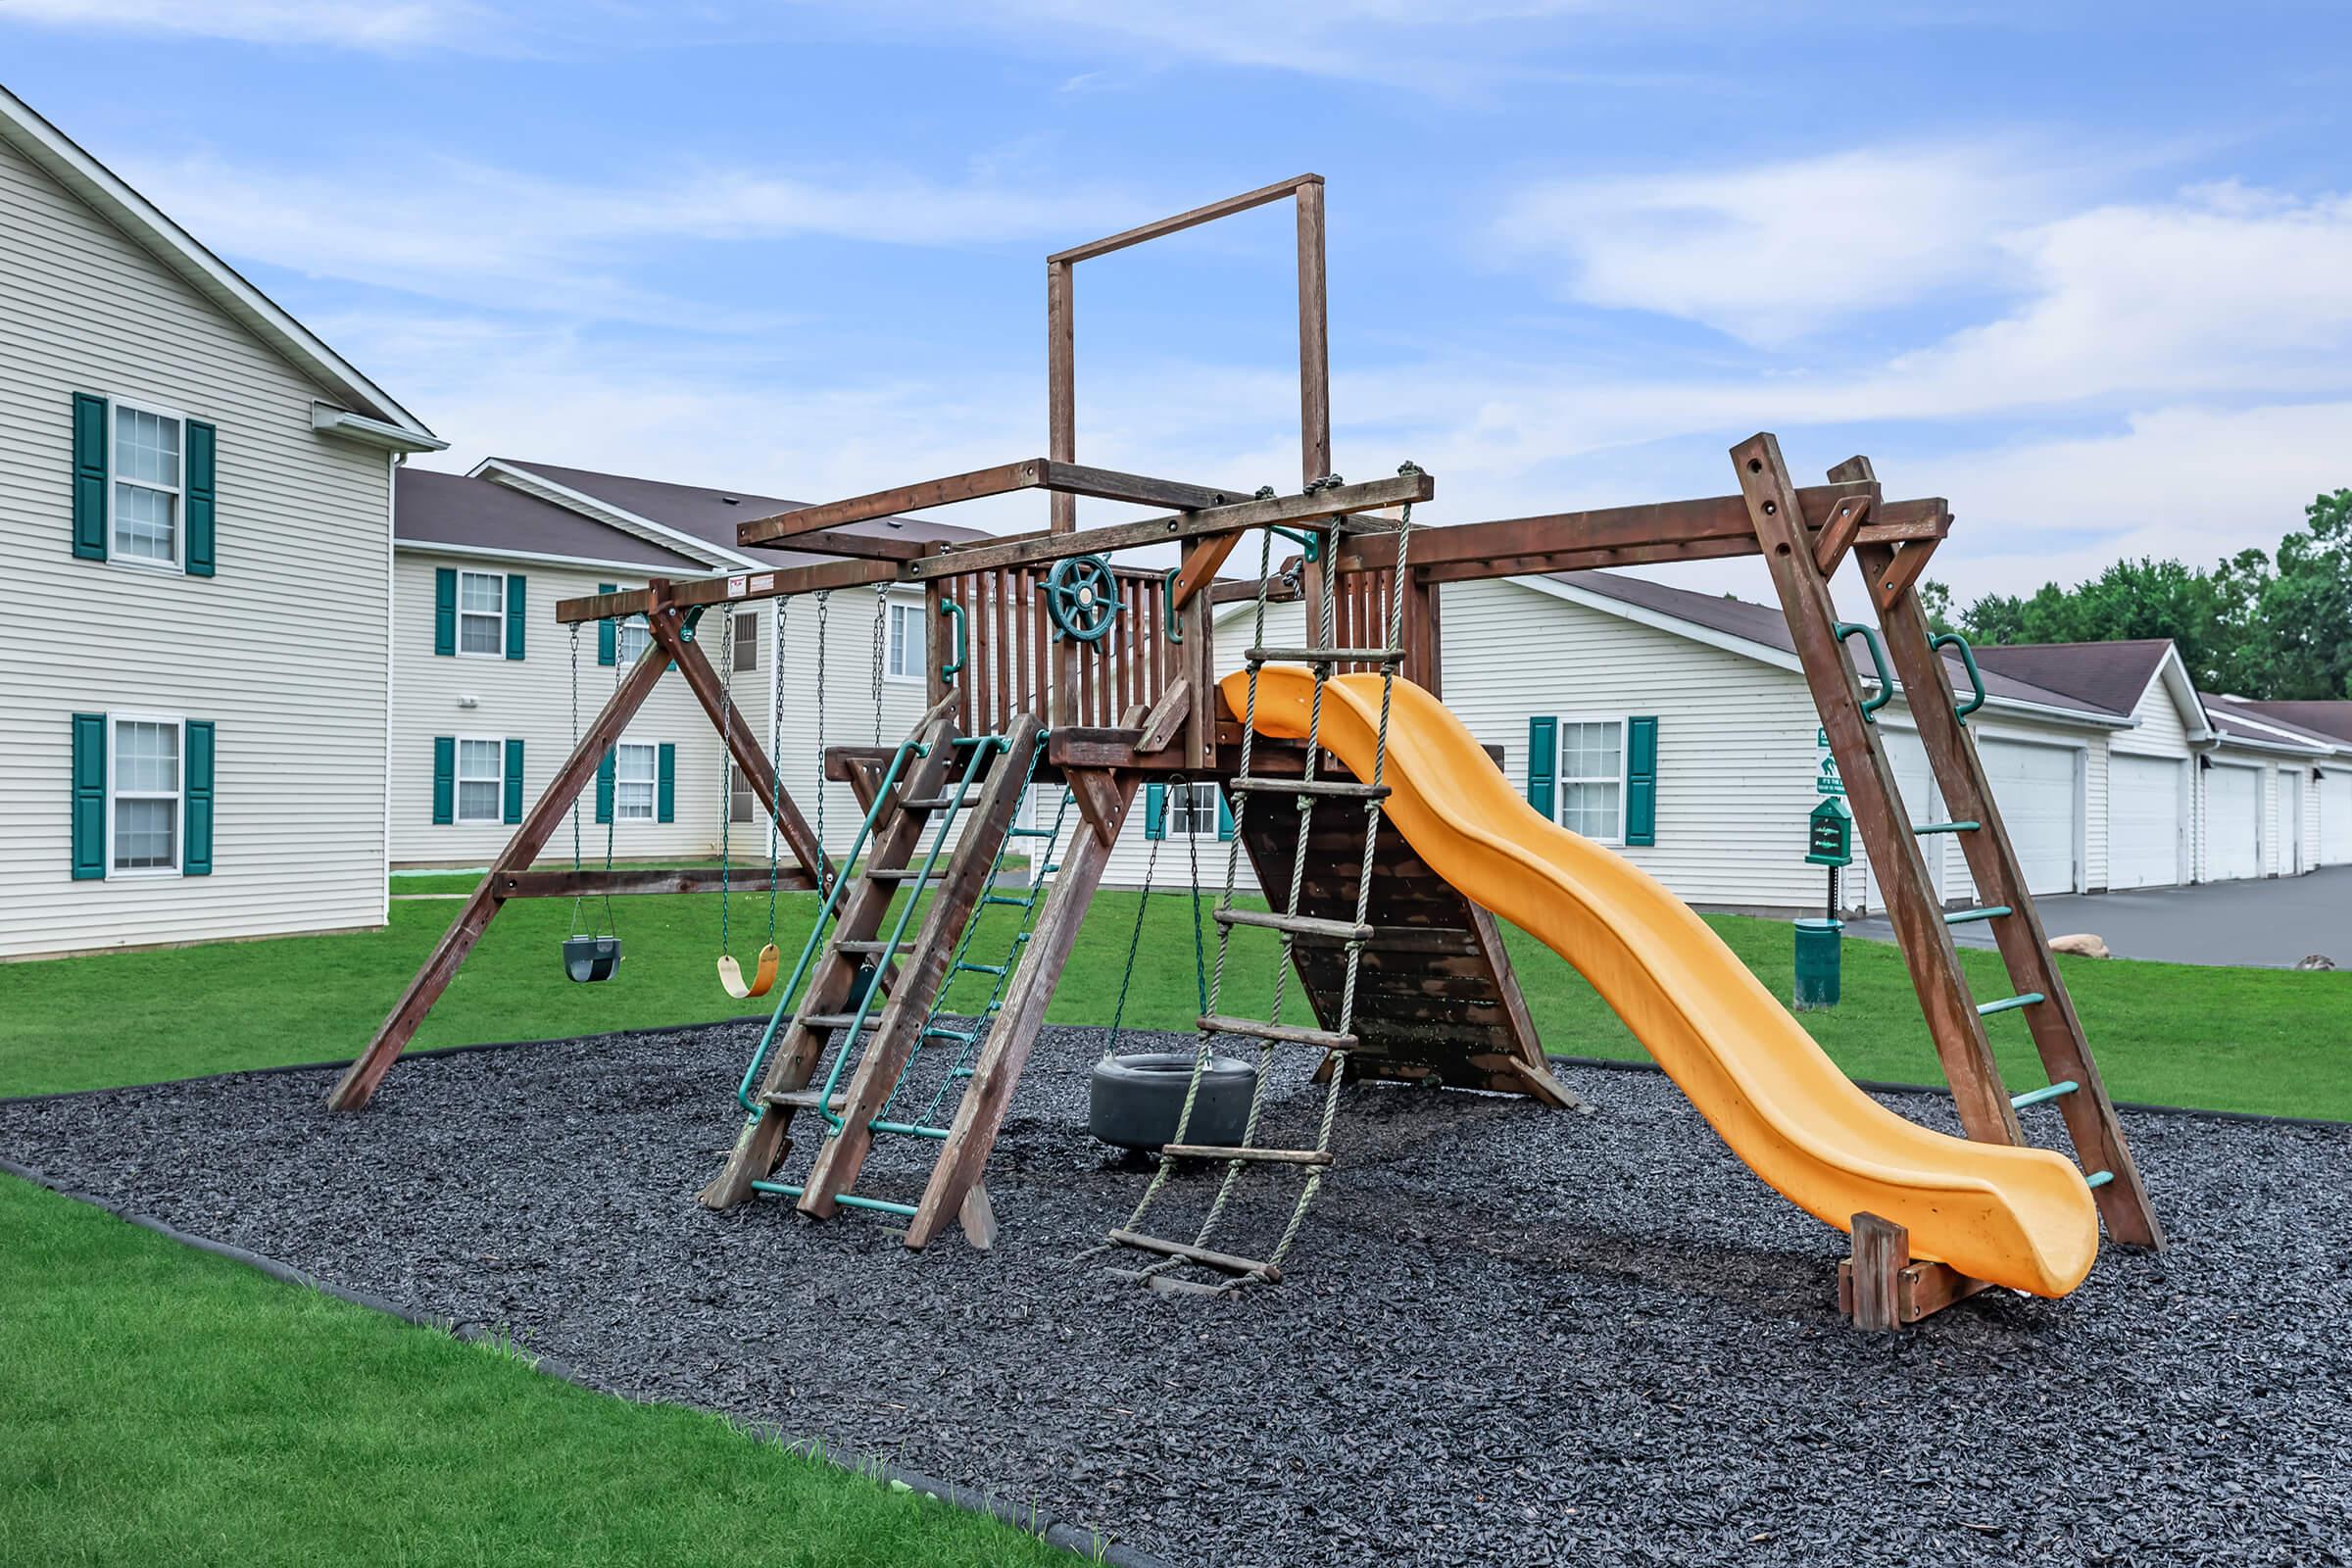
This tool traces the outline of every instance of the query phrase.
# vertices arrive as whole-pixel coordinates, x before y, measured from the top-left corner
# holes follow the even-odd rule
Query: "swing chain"
[[[824,761],[826,749],[828,678],[826,673],[830,589],[816,593],[816,633],[815,731],[818,770],[815,792],[816,810],[815,834],[821,851],[827,844],[825,826],[828,787],[824,777]],[[828,898],[833,891],[829,883],[819,891]],[[823,861],[829,865],[829,849],[823,855]]]
[[[721,729],[721,790],[719,794],[721,867],[721,956],[732,954],[729,921],[731,906],[731,855],[732,782],[738,767],[732,755],[731,730],[735,708],[731,697],[734,668],[735,618],[732,605],[721,606],[723,618],[720,654],[722,677]]]
[[[882,744],[885,651],[890,589],[886,583],[877,583],[874,592],[874,618],[870,662],[870,678],[873,714],[873,743],[877,748]]]
[[[781,714],[786,623],[790,599],[789,595],[775,601],[773,612],[773,648],[769,669],[771,718],[768,757],[776,799],[768,824],[770,856],[768,902],[768,943],[773,946],[775,937],[782,779]],[[819,843],[820,865],[830,863]]]

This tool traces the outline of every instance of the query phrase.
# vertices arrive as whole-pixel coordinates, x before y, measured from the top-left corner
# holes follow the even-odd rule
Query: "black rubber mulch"
[[[1003,1238],[987,1255],[953,1242],[911,1254],[870,1214],[811,1226],[773,1200],[715,1215],[693,1200],[731,1137],[745,1030],[719,1026],[405,1061],[364,1116],[324,1113],[325,1074],[250,1075],[0,1106],[0,1152],[107,1200],[421,1310],[500,1327],[623,1395],[691,1402],[1026,1501],[1183,1564],[1488,1563],[2345,1562],[2352,1524],[2352,1129],[2133,1115],[2129,1126],[2176,1248],[2160,1258],[2110,1251],[2069,1300],[1984,1297],[1897,1339],[1857,1336],[1833,1311],[1834,1266],[1843,1242],[1755,1181],[1662,1077],[1590,1072],[1577,1081],[1599,1108],[1584,1117],[1500,1098],[1398,1088],[1352,1090],[1338,1141],[1343,1160],[1282,1285],[1229,1302],[1153,1296],[1068,1260],[1124,1218],[1145,1181],[1084,1136],[1085,1074],[1099,1031],[1048,1030],[992,1168]],[[1284,1179],[1259,1175],[1226,1233],[1235,1251],[1264,1247],[1289,1208]],[[1268,1142],[1305,1138],[1319,1092],[1289,1078]],[[862,1190],[906,1196],[918,1167],[899,1152],[876,1157]],[[1207,1184],[1183,1181],[1152,1228],[1183,1229]],[[1944,1101],[1905,1097],[1902,1112],[1948,1127]]]

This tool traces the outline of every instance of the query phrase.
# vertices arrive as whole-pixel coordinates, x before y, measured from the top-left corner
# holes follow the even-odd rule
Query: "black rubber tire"
[[[1131,1150],[1155,1151],[1174,1137],[1196,1058],[1189,1053],[1136,1053],[1102,1058],[1093,1069],[1090,1084],[1090,1131],[1098,1141]],[[1200,1092],[1186,1138],[1188,1144],[1234,1146],[1241,1144],[1257,1079],[1253,1065],[1232,1057],[1212,1055],[1202,1072]]]

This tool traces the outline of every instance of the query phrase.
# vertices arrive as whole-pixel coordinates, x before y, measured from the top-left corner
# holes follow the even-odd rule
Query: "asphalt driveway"
[[[2352,866],[2338,866],[2289,878],[2212,883],[2190,887],[2043,898],[2037,901],[2045,930],[2052,938],[2079,932],[2096,933],[2118,956],[2198,964],[2291,967],[2308,955],[2323,955],[2352,971]],[[1847,935],[1892,942],[1892,931],[1881,915],[1847,923]],[[1987,949],[1995,945],[1986,923],[1953,927],[1956,942]]]

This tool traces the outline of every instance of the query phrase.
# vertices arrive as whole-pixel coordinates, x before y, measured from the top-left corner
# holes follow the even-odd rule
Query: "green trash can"
[[[1840,954],[1842,921],[1827,918],[1803,918],[1795,921],[1794,1006],[1799,1010],[1837,1006],[1840,993]]]

